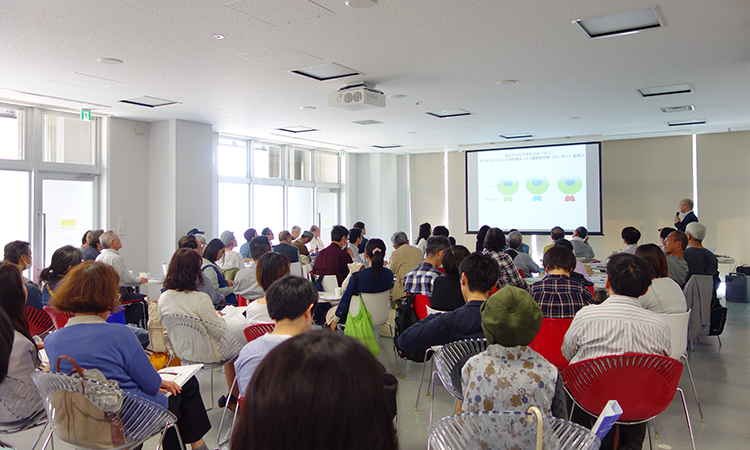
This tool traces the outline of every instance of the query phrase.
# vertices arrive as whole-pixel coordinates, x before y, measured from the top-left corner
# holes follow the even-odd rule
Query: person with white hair
[[[699,222],[691,222],[686,227],[686,232],[688,240],[688,248],[684,249],[683,257],[688,266],[688,272],[687,281],[693,275],[709,275],[713,276],[714,282],[714,294],[712,304],[718,303],[715,292],[720,284],[720,280],[718,268],[718,261],[715,255],[709,250],[703,246],[703,241],[706,235],[706,226]]]

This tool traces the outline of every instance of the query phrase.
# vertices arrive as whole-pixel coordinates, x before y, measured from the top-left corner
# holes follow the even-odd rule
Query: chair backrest
[[[443,311],[432,309],[431,307],[427,306],[425,308],[428,316],[432,314],[442,314],[447,312],[449,311]]]
[[[430,299],[427,295],[423,294],[415,294],[414,299],[412,306],[419,319],[423,319],[427,316],[426,307],[430,306]]]
[[[167,263],[163,263],[161,264],[163,271],[164,277],[166,277],[168,270],[168,265]]]
[[[50,316],[45,311],[26,305],[26,314],[29,324],[30,332],[32,336],[37,335],[41,335],[54,329],[54,324]]]
[[[629,353],[631,354],[613,355],[580,361],[570,365],[561,372],[566,389],[577,404],[590,414],[598,416],[609,400],[617,400],[624,412],[619,420],[623,422],[641,422],[652,418],[665,410],[671,403],[675,395],[683,369],[682,363],[670,357],[656,355]]]
[[[240,295],[235,293],[236,296],[238,301],[238,306],[243,307],[247,306],[248,304],[247,299],[244,297]]]
[[[386,323],[388,319],[388,315],[390,304],[390,290],[378,293],[362,293],[362,299],[368,312],[372,315],[372,323],[374,327],[382,325]],[[360,305],[358,296],[352,296],[349,309],[352,316],[358,315],[360,309]]]
[[[44,311],[48,314],[54,324],[55,329],[58,330],[66,325],[69,318],[73,317],[73,314],[60,312],[49,305],[43,307]]]
[[[204,364],[206,368],[219,367],[236,358],[242,348],[246,343],[231,331],[214,324],[192,317],[174,314],[166,314],[161,317],[171,345],[178,358],[185,362],[192,364]]]
[[[4,411],[5,416],[11,415],[14,420],[6,422],[0,422],[0,433],[12,433],[24,430],[32,427],[46,420],[44,405],[38,390],[34,384],[21,380],[10,377],[7,377],[0,386],[0,406]]]
[[[519,269],[517,269],[518,271],[519,276],[522,278],[526,278],[526,277],[523,271]]]
[[[540,354],[551,363],[561,370],[568,366],[569,362],[563,357],[561,349],[564,337],[573,319],[561,319],[543,318],[541,328],[529,346]]]
[[[445,387],[456,399],[463,400],[462,392],[461,371],[465,363],[470,357],[480,353],[487,349],[488,343],[486,338],[480,339],[470,339],[452,342],[441,347],[435,354],[435,363],[438,376]]]
[[[301,277],[303,276],[301,263],[299,262],[292,262],[290,265],[290,273],[295,276]]]
[[[709,275],[692,275],[684,287],[683,292],[686,298],[687,307],[691,309],[691,313],[688,323],[688,339],[694,339],[708,332],[711,316],[711,303],[714,293],[713,276]]]
[[[248,343],[259,337],[273,331],[275,327],[275,323],[262,323],[260,324],[254,324],[249,326],[244,329],[244,335]]]
[[[595,286],[591,285],[592,286],[587,286],[587,288],[588,288],[592,295],[593,296],[595,296]]]
[[[115,387],[59,373],[43,372],[34,372],[32,378],[41,396],[50,422],[57,438],[77,448],[102,448],[93,442],[102,438],[106,439],[112,432],[108,421],[95,420],[107,415],[116,417],[119,422],[114,427],[122,430],[123,442],[105,447],[112,450],[135,447],[163,429],[176,423],[177,419],[170,411],[153,402]],[[112,406],[111,398],[121,396],[122,400],[121,404]]]
[[[446,417],[431,427],[428,438],[431,448],[439,450],[472,449],[483,449],[490,448],[499,450],[524,449],[537,449],[538,422],[534,414],[508,411],[483,411]],[[544,449],[577,450],[593,450],[599,448],[600,441],[591,431],[577,424],[546,415],[543,419],[542,444]]]
[[[685,354],[687,346],[688,323],[691,312],[689,309],[687,312],[675,314],[657,314],[660,318],[666,322],[670,329],[671,333],[671,349],[670,356],[673,358],[678,359]]]
[[[324,289],[324,292],[328,292],[333,293],[339,286],[336,275],[325,275],[322,280],[321,283]]]

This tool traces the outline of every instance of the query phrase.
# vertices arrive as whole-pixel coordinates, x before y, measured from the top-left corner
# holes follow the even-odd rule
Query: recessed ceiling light
[[[373,145],[373,147],[381,149],[389,149],[402,147],[402,145],[396,144],[388,144],[384,145]]]
[[[423,103],[421,102],[412,102],[412,104],[416,106],[419,106]]]
[[[218,39],[216,40],[221,40],[225,38],[225,36],[220,34],[216,34],[212,36],[214,37],[212,38]]]
[[[363,9],[371,7],[376,5],[377,4],[377,0],[346,0],[345,4],[350,7],[358,9]]]
[[[320,81],[324,81],[341,78],[359,75],[363,75],[360,72],[334,63],[330,63],[321,65],[292,70],[289,72],[308,77]]]
[[[684,106],[668,107],[664,107],[660,108],[662,112],[666,113],[681,112],[691,111],[695,110],[694,105],[682,105]]]
[[[449,110],[445,110],[430,112],[425,113],[438,118],[448,118],[466,116],[474,114],[464,109],[447,109]]]
[[[316,110],[317,108],[313,106],[304,106],[300,107],[300,110]]]
[[[705,124],[707,120],[703,119],[689,119],[687,120],[671,121],[665,122],[668,126],[672,127],[677,126],[683,126],[694,125]]]
[[[404,98],[407,96],[403,94],[392,94],[394,95],[389,95],[389,98],[394,99],[399,99]]]
[[[681,84],[637,89],[638,93],[643,97],[651,97],[656,96],[676,94],[687,93],[692,93],[693,91],[691,84],[685,83],[686,84]]]
[[[353,123],[361,125],[369,125],[380,124],[384,123],[376,120],[361,120],[359,121],[355,121],[351,122]]]
[[[320,130],[304,126],[292,126],[288,127],[279,128],[276,130],[292,133],[302,133],[315,131],[319,131]]]
[[[113,58],[99,58],[97,61],[103,64],[112,65],[116,65],[123,64],[124,61],[119,59]]]
[[[528,133],[520,133],[518,134],[499,135],[499,137],[501,137],[505,139],[524,139],[531,138],[534,136]]]
[[[503,85],[517,85],[519,82],[519,80],[514,80],[510,79],[512,80],[503,80],[498,82],[498,84]]]
[[[173,101],[154,97],[146,96],[142,96],[140,97],[122,100],[118,101],[124,103],[153,108],[176,104],[179,104],[180,102]]]
[[[648,29],[659,28],[663,26],[655,7],[649,7],[641,9],[620,13],[584,19],[580,19],[573,21],[585,34],[591,38],[607,37],[635,33]]]
[[[578,116],[570,116],[572,117],[568,117],[564,120],[579,120],[582,118]]]

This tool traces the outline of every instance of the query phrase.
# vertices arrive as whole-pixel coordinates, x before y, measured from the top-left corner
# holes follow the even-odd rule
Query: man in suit
[[[287,257],[292,263],[299,262],[300,258],[300,254],[298,248],[292,244],[292,237],[290,232],[286,230],[279,232],[279,244],[273,247],[273,252],[281,254]]]
[[[698,218],[692,210],[694,205],[692,199],[685,198],[680,201],[679,206],[679,211],[674,218],[675,228],[682,232],[686,232],[686,227],[689,223],[694,222],[698,222]],[[680,215],[682,215],[682,219],[680,219]]]

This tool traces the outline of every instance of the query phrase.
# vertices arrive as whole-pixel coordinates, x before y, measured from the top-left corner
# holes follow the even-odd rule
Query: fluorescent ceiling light
[[[574,22],[585,34],[591,38],[596,38],[613,36],[636,33],[643,30],[664,27],[654,7],[643,8],[643,9],[591,18],[574,20]]]
[[[324,81],[341,78],[359,75],[362,75],[362,73],[352,69],[333,63],[332,63],[292,70],[290,72],[308,77],[320,81]]]
[[[499,137],[501,137],[505,139],[526,139],[531,138],[534,136],[528,133],[520,133],[518,134],[499,135]]]
[[[361,125],[369,125],[380,124],[384,123],[376,120],[361,120],[359,121],[355,121],[351,122],[353,123]]]
[[[307,132],[318,131],[320,130],[304,126],[292,126],[288,127],[278,128],[279,131],[283,131],[291,133],[302,133]]]
[[[691,84],[685,83],[686,84],[681,84],[637,89],[637,90],[642,97],[651,97],[656,96],[676,94],[687,93],[692,93],[693,91]]]
[[[145,96],[138,97],[129,99],[121,100],[119,102],[152,108],[159,107],[176,104],[179,104],[180,102],[173,101],[154,97]]]
[[[672,127],[677,126],[685,126],[694,125],[705,124],[707,120],[703,119],[689,119],[685,120],[681,120],[677,121],[665,122],[668,126]]]
[[[660,108],[662,112],[666,113],[681,112],[691,111],[695,110],[695,109],[694,105],[682,105],[684,106],[668,107],[664,107]]]
[[[381,149],[389,149],[402,147],[402,145],[396,144],[388,144],[384,145],[373,145],[373,147]]]
[[[445,110],[431,112],[427,112],[426,114],[439,118],[445,118],[458,117],[472,115],[472,113],[463,109],[449,109]]]

